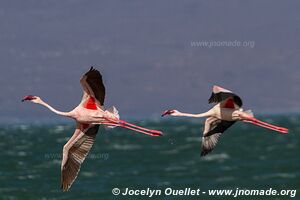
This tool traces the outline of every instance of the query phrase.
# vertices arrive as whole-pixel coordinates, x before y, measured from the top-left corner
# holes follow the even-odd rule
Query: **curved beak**
[[[27,95],[26,97],[25,95],[21,101],[23,101],[21,102],[28,101],[36,99],[36,97],[32,95]]]
[[[167,110],[165,111],[161,114],[161,117],[164,117],[165,115],[169,115],[175,112],[172,110]]]

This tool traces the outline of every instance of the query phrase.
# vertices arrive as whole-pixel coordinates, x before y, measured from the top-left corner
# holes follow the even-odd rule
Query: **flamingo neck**
[[[179,116],[188,117],[197,117],[195,118],[208,117],[209,116],[208,112],[198,114],[194,114],[184,113],[180,112],[179,115]]]
[[[51,111],[57,114],[58,115],[62,116],[69,117],[73,118],[71,112],[65,112],[59,111],[54,108],[48,104],[43,101],[39,102],[39,104],[46,107]]]

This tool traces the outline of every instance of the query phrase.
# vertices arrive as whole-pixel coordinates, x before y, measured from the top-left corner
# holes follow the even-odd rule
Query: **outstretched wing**
[[[236,122],[234,121],[229,121],[221,120],[213,117],[209,117],[211,118],[208,118],[205,124],[205,126],[202,139],[201,152],[201,156],[204,156],[211,152],[215,147],[216,146],[220,136],[224,132],[231,126]]]
[[[239,107],[242,107],[242,103],[243,105],[241,98],[237,95],[235,94],[231,91],[218,86],[213,86],[213,90],[211,95],[208,101],[210,103],[219,103],[224,101],[224,106],[222,107],[226,107],[230,108],[234,107],[234,103],[235,104]]]
[[[89,152],[95,140],[95,138],[99,128],[99,125],[96,125],[86,129],[77,136],[72,143],[70,148],[69,149],[65,149],[63,150],[68,152],[63,152],[63,156],[67,156],[67,158],[62,157],[64,158],[62,160],[67,159],[61,170],[61,187],[63,191],[68,191],[74,181],[78,175],[81,165],[85,159]]]
[[[81,103],[85,102],[88,98],[89,96],[95,98],[99,105],[102,106],[104,105],[105,95],[105,87],[103,83],[102,76],[100,72],[92,67],[91,67],[89,71],[83,75],[83,76],[80,81],[81,84],[83,88],[84,92],[83,96],[82,101]]]

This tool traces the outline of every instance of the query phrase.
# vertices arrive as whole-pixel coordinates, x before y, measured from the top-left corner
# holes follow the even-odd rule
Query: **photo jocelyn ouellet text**
[[[190,188],[176,189],[169,187],[164,189],[154,189],[148,188],[144,189],[122,188],[124,189],[114,188],[112,190],[112,194],[116,196],[118,195],[127,196],[145,196],[149,197],[158,196],[198,196],[202,195],[215,196],[231,196],[235,197],[242,196],[282,196],[295,197],[297,191],[293,189],[277,190],[272,188],[266,189],[238,189],[240,188],[232,189],[216,189],[202,190],[199,188],[194,189]]]

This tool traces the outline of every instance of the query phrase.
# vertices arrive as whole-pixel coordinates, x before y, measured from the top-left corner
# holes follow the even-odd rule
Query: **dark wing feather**
[[[87,83],[89,87],[86,92],[91,96],[97,99],[101,106],[105,105],[104,104],[105,96],[105,87],[103,83],[102,76],[100,72],[92,67],[91,67],[89,71],[85,74],[83,80]]]
[[[210,103],[219,103],[231,97],[232,97],[235,103],[236,104],[240,107],[242,107],[242,103],[243,105],[241,98],[237,95],[233,93],[229,92],[221,92],[215,93],[213,91],[208,101]]]
[[[85,159],[93,145],[95,138],[99,128],[99,124],[91,127],[79,138],[77,140],[69,150],[68,155],[68,159],[66,163],[63,167],[61,173],[61,187],[63,191],[67,191],[75,180],[80,170],[81,165]]]
[[[221,120],[217,119],[211,123],[208,132],[204,133],[203,133],[201,149],[201,156],[204,156],[211,152],[215,147],[216,146],[220,136],[224,132],[231,126],[236,122],[234,121],[229,121]]]

